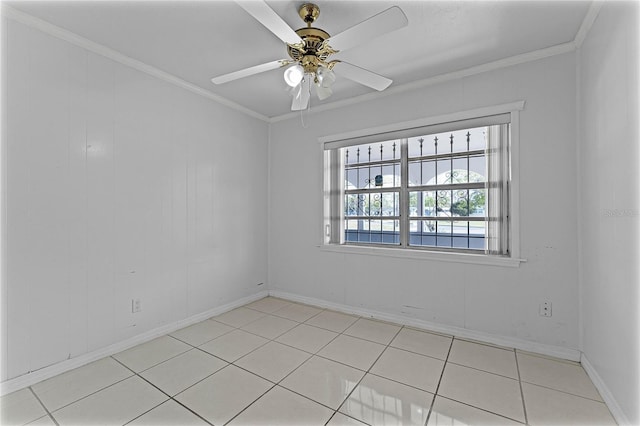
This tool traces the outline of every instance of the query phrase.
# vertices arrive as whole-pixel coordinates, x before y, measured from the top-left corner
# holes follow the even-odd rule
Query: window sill
[[[527,260],[514,258],[465,253],[449,252],[444,252],[410,249],[356,246],[350,245],[325,244],[318,246],[321,251],[332,252],[347,254],[366,255],[390,257],[409,259],[464,263],[493,266],[508,267],[519,267],[520,263],[525,262]]]

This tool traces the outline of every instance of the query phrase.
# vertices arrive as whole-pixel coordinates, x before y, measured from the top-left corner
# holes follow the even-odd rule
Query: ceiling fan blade
[[[284,42],[292,44],[300,42],[300,38],[291,27],[262,0],[253,0],[251,1],[237,1],[237,4]]]
[[[212,78],[211,81],[215,84],[221,84],[238,79],[264,72],[279,68],[288,64],[288,60],[278,60],[274,61],[247,68],[237,71],[216,77]]]
[[[307,75],[305,77],[298,87],[300,88],[295,90],[291,110],[294,111],[302,110],[306,109],[310,98],[310,79]]]
[[[407,26],[408,22],[407,18],[403,11],[397,6],[394,6],[330,38],[329,43],[331,47],[337,50],[342,51],[371,40],[390,32],[401,28]]]
[[[392,82],[392,80],[375,73],[346,62],[341,61],[336,63],[334,70],[336,74],[337,74],[351,80],[379,91],[385,90]]]

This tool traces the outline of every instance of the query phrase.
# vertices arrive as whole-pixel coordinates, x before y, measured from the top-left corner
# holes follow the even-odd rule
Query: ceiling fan
[[[331,87],[336,78],[333,69],[341,76],[379,91],[386,89],[392,82],[392,80],[352,64],[339,60],[329,60],[330,56],[408,25],[408,19],[399,7],[393,6],[332,37],[326,31],[311,26],[320,14],[319,6],[310,3],[304,4],[299,8],[299,15],[308,26],[294,30],[262,0],[254,1],[237,1],[241,7],[285,43],[289,59],[281,59],[247,68],[212,78],[213,84],[220,84],[283,67],[288,67],[284,73],[285,82],[292,88],[293,100],[291,109],[294,111],[306,109],[311,95],[311,87],[315,86],[316,94],[321,101],[327,98],[333,93]]]

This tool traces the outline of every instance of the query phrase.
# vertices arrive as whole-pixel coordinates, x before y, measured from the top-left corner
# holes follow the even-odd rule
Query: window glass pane
[[[469,226],[469,234],[473,237],[484,238],[486,234],[486,222],[482,221],[470,221]]]
[[[353,169],[349,169],[345,170],[345,188],[346,190],[355,189],[357,188],[357,170]]]
[[[399,193],[394,192],[392,193],[382,193],[382,216],[399,216]]]
[[[389,160],[400,159],[400,140],[391,140],[387,141],[368,144],[355,145],[343,148],[345,164],[350,165],[372,162]]]
[[[436,216],[436,191],[413,191],[409,193],[409,206],[410,210],[409,215],[412,217],[427,216],[425,217]],[[442,192],[446,194],[446,191]]]
[[[345,197],[345,216],[360,216],[364,215],[363,207],[364,205],[363,201],[358,194],[346,194]]]
[[[437,164],[437,171],[436,169],[437,174],[436,181],[437,184],[448,184],[452,183],[451,168],[451,159],[444,159],[442,160],[438,160],[436,166]]]
[[[469,157],[469,161],[470,179],[471,182],[486,182],[486,160],[484,154],[479,156],[473,156]]]
[[[449,234],[449,236],[452,232],[452,222],[447,220],[438,220],[436,223],[436,233],[439,234]]]
[[[367,219],[361,220],[347,220],[345,224],[345,242],[352,242],[380,244],[399,244],[399,220],[393,220]]]
[[[376,187],[381,187],[385,188],[392,187],[399,187],[401,183],[400,176],[400,164],[385,164],[385,165],[373,168],[377,170],[377,175],[382,175],[382,185],[379,180],[373,182]]]
[[[442,217],[451,217],[451,195],[452,197],[451,191],[447,190],[436,191],[436,200],[435,198],[436,206],[436,212],[437,216]]]
[[[387,160],[400,159],[400,148],[401,142],[398,140],[392,140],[375,144],[377,152],[376,160]]]
[[[362,221],[356,220],[345,220],[345,241],[350,242],[358,242],[358,233],[359,223]]]
[[[451,212],[452,216],[469,216],[469,202],[468,204],[469,191],[465,189],[458,190],[452,191],[453,199],[451,206]]]
[[[409,163],[409,186],[428,185],[432,185],[436,183],[435,174],[435,161],[417,161]],[[443,164],[448,161],[447,159]]]
[[[420,170],[421,166],[421,162],[408,162],[408,174],[409,172],[408,182],[409,186],[415,186],[421,184],[421,174]]]
[[[436,244],[434,245],[441,247],[452,247],[452,221],[438,221],[436,225],[436,233],[435,238]]]
[[[357,235],[358,238],[357,239],[358,242],[371,242],[371,234],[368,232],[359,232]]]
[[[382,231],[383,243],[388,244],[396,244],[396,245],[400,243],[399,222],[398,220],[382,220]]]
[[[338,149],[344,163],[344,190],[358,194],[343,194],[344,208],[345,242],[353,243],[400,245],[400,217],[403,213],[409,216],[407,234],[409,246],[436,247],[483,251],[487,249],[487,235],[489,228],[493,233],[494,227],[487,227],[487,198],[497,192],[485,188],[488,175],[486,145],[500,143],[498,139],[487,140],[488,127],[479,127],[456,131],[425,135],[406,139],[363,144]],[[402,212],[399,204],[402,181],[400,156],[402,151],[408,153],[407,163],[408,173],[406,177],[408,204],[408,212]],[[483,188],[468,188],[481,183]],[[469,156],[468,151],[480,153]],[[445,186],[438,190],[431,186]],[[401,149],[402,144],[407,144],[406,149]],[[496,138],[503,134],[496,131]]]
[[[435,147],[433,138],[428,139],[428,137],[418,136],[419,137],[408,138],[408,154],[409,158],[431,155],[435,154]]]
[[[469,208],[470,212],[469,216],[484,217],[486,213],[486,189],[473,189],[469,191]]]
[[[345,176],[347,180],[346,186],[345,184],[346,189],[360,189],[367,188],[369,183],[369,175],[370,171],[368,167],[356,167],[354,168],[350,168],[346,170],[347,172]]]
[[[473,151],[476,150],[482,150],[486,149],[486,141],[485,137],[486,133],[486,127],[479,127],[477,128],[469,129],[470,137],[469,150]]]
[[[369,215],[372,216],[381,216],[382,200],[381,194],[377,193],[375,194],[367,194],[369,197]]]
[[[469,249],[481,250],[485,250],[485,238],[483,237],[476,237],[470,236],[469,241]]]
[[[425,216],[436,216],[436,191],[424,191],[422,196],[423,214]]]
[[[468,130],[459,130],[461,131],[456,131],[452,133],[453,137],[453,152],[463,152],[468,151],[467,144],[467,136]]]
[[[409,216],[411,217],[415,217],[420,215],[420,207],[419,209],[420,203],[420,195],[421,193],[413,191],[415,192],[409,192]]]
[[[399,192],[389,192],[387,193],[345,194],[345,216],[399,216]]]
[[[343,148],[344,162],[347,165],[355,164],[359,162],[360,148],[359,146],[351,146],[353,147],[349,147]]]
[[[468,183],[467,159],[466,157],[453,158],[453,183]]]

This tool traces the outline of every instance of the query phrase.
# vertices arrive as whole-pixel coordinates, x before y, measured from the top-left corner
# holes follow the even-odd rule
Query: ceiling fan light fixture
[[[318,99],[322,101],[326,99],[332,95],[332,89],[328,87],[325,87],[321,85],[316,85],[316,93],[318,97]]]
[[[304,70],[302,66],[298,64],[295,64],[285,70],[284,75],[284,79],[287,84],[291,87],[295,87],[299,85],[302,80],[304,76]]]
[[[318,82],[318,86],[324,88],[330,88],[334,83],[336,79],[335,74],[331,69],[324,67],[318,67],[316,74]]]

